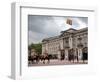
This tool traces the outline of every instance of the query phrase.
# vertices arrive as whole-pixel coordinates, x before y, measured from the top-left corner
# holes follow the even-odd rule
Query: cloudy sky
[[[56,36],[60,34],[60,32],[68,29],[71,27],[76,29],[80,29],[86,27],[87,27],[88,23],[88,18],[86,17],[76,17],[62,16],[48,16],[34,15],[28,15],[28,32],[29,40],[29,44],[33,43],[37,43],[41,42],[43,38],[46,38]],[[68,24],[66,24],[67,19],[69,19],[69,17],[72,21],[72,26]]]

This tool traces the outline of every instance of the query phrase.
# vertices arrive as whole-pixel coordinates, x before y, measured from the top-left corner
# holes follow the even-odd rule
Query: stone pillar
[[[70,37],[69,40],[69,46],[71,50],[73,46],[72,45],[72,37]]]
[[[58,54],[58,58],[60,61],[61,55],[61,53],[59,49]]]
[[[69,60],[68,59],[68,49],[65,49],[65,59]]]
[[[81,60],[82,60],[82,49],[78,49],[78,59]]]

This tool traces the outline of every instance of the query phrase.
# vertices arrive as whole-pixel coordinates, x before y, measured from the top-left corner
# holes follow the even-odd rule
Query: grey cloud
[[[29,37],[29,43],[35,42],[39,42],[40,41],[44,38],[50,37],[54,36],[59,35],[63,28],[65,28],[66,25],[65,22],[67,20],[68,16],[64,17],[66,16],[60,16],[62,17],[58,16],[48,16],[34,15],[29,15],[28,18],[28,23]],[[87,19],[89,18],[83,17],[69,17],[72,18],[77,18],[81,21],[87,24],[88,20]],[[79,27],[79,23],[78,25],[77,21],[73,20],[73,26],[74,28]]]

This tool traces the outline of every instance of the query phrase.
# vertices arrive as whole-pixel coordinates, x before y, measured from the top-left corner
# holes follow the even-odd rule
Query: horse
[[[48,60],[48,63],[50,63],[50,58],[48,54],[43,54],[45,55],[41,55],[41,62],[42,60],[44,65],[45,64],[45,60]]]
[[[28,60],[30,64],[31,61],[33,65],[33,63],[38,63],[40,58],[39,57],[38,55],[31,55],[33,56],[28,56]]]

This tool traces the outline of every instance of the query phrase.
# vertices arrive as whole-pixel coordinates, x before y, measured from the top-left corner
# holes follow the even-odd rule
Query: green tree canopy
[[[35,49],[36,52],[39,56],[42,52],[42,44],[41,43],[33,44],[33,43],[29,45],[28,48],[29,50],[34,49]]]

